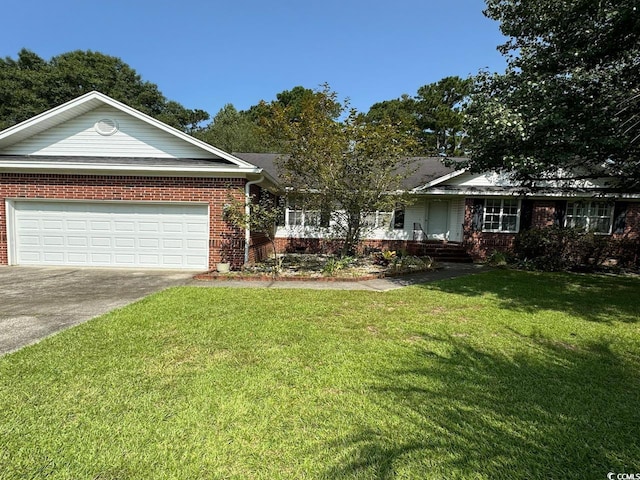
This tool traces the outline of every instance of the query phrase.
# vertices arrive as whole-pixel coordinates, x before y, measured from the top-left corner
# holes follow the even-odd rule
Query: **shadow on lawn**
[[[495,270],[489,273],[467,276],[453,280],[424,285],[423,287],[449,293],[468,296],[494,295],[500,307],[516,311],[533,312],[541,310],[553,310],[577,316],[589,321],[608,322],[615,320],[634,323],[640,321],[640,279],[631,277],[558,273],[543,273],[506,270]]]
[[[420,478],[550,479],[606,479],[608,472],[640,472],[639,410],[640,388],[637,357],[629,362],[613,353],[606,341],[576,348],[556,344],[538,336],[522,338],[527,344],[518,355],[487,354],[457,338],[423,337],[419,343],[412,345],[405,360],[375,377],[371,398],[388,412],[388,423],[364,426],[355,434],[338,442],[343,454],[326,474],[327,478],[407,478],[420,471]]]

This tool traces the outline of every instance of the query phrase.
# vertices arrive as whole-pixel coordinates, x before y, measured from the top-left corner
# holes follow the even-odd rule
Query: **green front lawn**
[[[608,472],[640,472],[640,279],[502,271],[385,293],[362,292],[204,288],[174,288],[0,359],[0,478],[129,479],[297,478],[536,479],[606,479]]]

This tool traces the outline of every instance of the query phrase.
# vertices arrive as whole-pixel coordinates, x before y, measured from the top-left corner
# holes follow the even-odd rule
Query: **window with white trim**
[[[295,197],[291,196],[287,201],[285,212],[284,224],[287,226],[306,227],[327,227],[329,223],[329,217],[328,212],[323,212],[319,210],[315,210],[307,209],[303,197]]]
[[[582,230],[588,232],[603,234],[610,234],[613,221],[613,204],[603,201],[568,201],[565,217],[565,226]]]
[[[363,214],[362,219],[362,226],[370,229],[391,228],[391,221],[393,216],[393,212],[379,211],[374,212],[368,212]]]
[[[519,217],[520,211],[519,204],[519,200],[515,199],[497,199],[489,198],[485,200],[483,218],[482,231],[489,232],[517,233],[519,226]]]

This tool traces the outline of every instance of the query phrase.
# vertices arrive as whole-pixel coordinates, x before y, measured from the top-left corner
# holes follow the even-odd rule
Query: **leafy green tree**
[[[384,120],[397,123],[408,132],[412,132],[416,139],[418,147],[416,154],[441,155],[460,155],[464,153],[467,137],[463,127],[465,102],[470,92],[472,83],[471,79],[465,79],[455,76],[444,78],[437,82],[425,85],[419,88],[416,96],[412,97],[405,94],[401,98],[377,103],[372,106],[366,116],[367,120],[371,122],[376,122]]]
[[[157,85],[142,80],[135,70],[118,58],[91,51],[74,51],[55,56],[48,62],[29,50],[24,49],[19,52],[17,60],[7,57],[0,60],[0,127],[4,128],[17,123],[93,90],[99,91],[183,131],[192,132],[197,129],[199,124],[209,118],[208,113],[202,110],[189,110],[176,102],[167,100],[158,89]]]
[[[45,94],[48,86],[51,69],[50,65],[34,53],[23,49],[16,60],[9,58],[0,59],[0,130],[36,115],[50,108],[49,98]]]
[[[463,127],[465,102],[471,91],[472,79],[463,79],[457,76],[443,78],[438,82],[426,85],[419,88],[414,101],[418,127],[422,133],[423,141],[427,148],[440,154],[451,155],[459,155],[464,153],[467,136]]]
[[[416,114],[415,99],[404,93],[400,98],[379,102],[372,105],[366,115],[367,121],[376,123],[379,122],[390,122],[403,125],[408,130],[412,129],[417,130]]]
[[[258,125],[265,124],[271,118],[274,107],[285,109],[291,120],[294,120],[300,116],[304,102],[313,97],[315,94],[314,90],[300,86],[296,86],[289,90],[285,90],[277,94],[275,100],[271,102],[262,101],[255,105],[250,107],[245,113]],[[333,105],[333,115],[337,117],[340,112],[340,105],[337,103]]]
[[[282,259],[278,258],[275,240],[276,226],[278,220],[282,214],[282,206],[279,202],[279,198],[275,196],[266,190],[261,189],[260,194],[246,197],[244,192],[240,191],[235,195],[228,195],[227,200],[227,205],[224,212],[224,217],[226,221],[237,228],[244,230],[249,229],[253,232],[262,233],[267,239],[271,245],[274,259],[274,269],[273,273],[277,275],[282,270]]]
[[[227,104],[213,117],[213,122],[203,129],[194,135],[208,143],[229,152],[263,152],[268,151],[268,141],[259,128],[246,114],[237,111],[235,107],[231,104]]]
[[[542,181],[553,179],[559,182],[606,176],[617,177],[619,187],[640,188],[640,101],[640,18],[637,0],[539,0],[533,3],[516,0],[487,0],[486,16],[500,22],[501,31],[509,40],[498,48],[506,57],[508,64],[504,74],[481,73],[476,79],[471,104],[468,110],[468,130],[472,143],[471,167],[475,170],[497,170],[513,172],[521,180],[535,188]]]
[[[285,154],[278,163],[285,183],[297,192],[306,193],[307,208],[323,212],[332,212],[332,227],[334,236],[343,240],[342,255],[352,253],[366,228],[365,216],[377,210],[392,211],[399,198],[393,194],[400,189],[402,180],[412,172],[413,162],[407,155],[413,145],[413,138],[395,124],[380,122],[367,122],[364,115],[349,107],[348,101],[340,102],[335,92],[326,84],[323,89],[303,98],[294,116],[290,108],[274,104],[269,126],[271,131],[281,136]],[[344,115],[344,121],[338,121]]]

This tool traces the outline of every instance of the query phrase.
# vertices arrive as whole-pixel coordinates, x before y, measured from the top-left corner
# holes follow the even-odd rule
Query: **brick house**
[[[206,270],[223,260],[239,266],[249,259],[260,245],[259,237],[232,227],[223,220],[223,209],[230,195],[242,198],[245,194],[256,191],[256,184],[276,190],[273,179],[260,168],[198,140],[98,92],[92,92],[0,132],[0,265],[61,265]],[[246,248],[252,242],[255,248]]]
[[[241,231],[225,222],[222,214],[230,197],[245,198],[266,190],[277,196],[283,191],[275,164],[278,154],[230,154],[198,140],[98,92],[92,92],[0,132],[0,265],[58,265],[206,270],[225,260],[235,267],[266,256],[270,244],[260,232]],[[552,186],[530,195],[504,175],[475,174],[445,165],[439,157],[417,158],[418,170],[403,184],[414,200],[389,212],[370,212],[365,220],[368,226],[363,248],[417,251],[449,259],[481,259],[494,250],[510,250],[517,232],[535,226],[577,226],[608,238],[624,237],[637,241],[640,234],[640,193],[614,194],[607,191],[606,181],[585,183],[565,191]],[[326,224],[330,218],[305,208],[304,197],[289,196],[282,219],[275,232],[278,251],[329,251],[335,247]]]
[[[481,260],[494,251],[510,251],[517,233],[528,228],[549,226],[578,227],[610,239],[626,238],[636,242],[640,241],[640,193],[612,193],[608,187],[608,179],[582,181],[580,185],[562,189],[551,185],[535,192],[527,192],[507,175],[492,173],[477,174],[445,165],[440,157],[416,158],[418,169],[412,176],[406,179],[403,188],[411,194],[412,201],[389,212],[370,212],[369,227],[363,242],[363,247],[424,252],[445,258]],[[332,250],[334,246],[327,236],[328,229],[320,227],[318,212],[305,211],[303,199],[297,200],[288,203],[277,232],[277,243],[281,251],[307,251]],[[273,178],[278,178],[274,163],[278,156],[274,154],[239,154],[237,156],[270,172]],[[457,159],[449,159],[448,165],[455,165]]]

